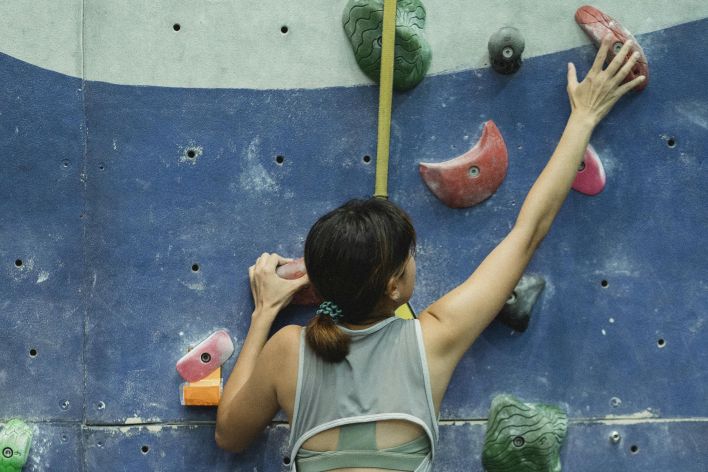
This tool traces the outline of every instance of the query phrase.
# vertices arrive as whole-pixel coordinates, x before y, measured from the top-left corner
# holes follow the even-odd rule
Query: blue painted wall
[[[175,362],[188,349],[217,328],[228,327],[240,348],[252,308],[245,270],[263,250],[298,256],[309,226],[322,213],[349,198],[371,194],[375,169],[362,156],[375,154],[376,87],[371,86],[301,90],[192,89],[118,85],[74,79],[0,55],[0,138],[5,154],[0,191],[0,418],[21,417],[34,422],[37,436],[30,470],[282,470],[287,429],[276,424],[250,452],[240,457],[218,451],[212,440],[214,410],[180,407]],[[572,420],[562,460],[568,470],[707,470],[708,453],[702,445],[708,435],[708,355],[705,307],[708,303],[706,232],[708,117],[704,80],[707,64],[687,53],[708,36],[708,18],[640,36],[653,69],[649,88],[622,101],[597,130],[592,141],[605,165],[609,185],[599,196],[571,195],[529,269],[548,281],[527,333],[515,334],[503,325],[493,324],[461,361],[442,407],[443,430],[439,470],[478,470],[486,413],[494,393],[513,393],[527,400],[562,404]],[[555,146],[568,112],[564,65],[572,60],[584,74],[595,52],[590,46],[528,59],[518,74],[507,78],[484,69],[433,76],[394,100],[390,183],[391,199],[410,211],[420,235],[418,285],[412,303],[419,310],[464,279],[511,226],[523,198]],[[496,195],[468,210],[451,210],[440,204],[419,179],[417,162],[446,160],[473,146],[486,119],[496,121],[509,148],[509,173]],[[290,308],[278,318],[281,324],[306,322],[311,312]],[[620,445],[609,444],[608,435],[616,429],[624,435]]]

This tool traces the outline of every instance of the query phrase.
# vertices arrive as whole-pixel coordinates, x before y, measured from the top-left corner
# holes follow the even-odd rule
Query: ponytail
[[[330,316],[323,314],[314,316],[307,325],[306,332],[306,340],[311,349],[320,357],[327,362],[336,363],[341,362],[348,355],[350,346],[351,337],[339,329]]]

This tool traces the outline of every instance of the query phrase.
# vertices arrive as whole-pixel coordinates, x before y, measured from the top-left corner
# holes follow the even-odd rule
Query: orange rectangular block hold
[[[180,401],[183,406],[218,406],[221,396],[223,388],[223,382],[221,376],[221,367],[220,367],[203,379],[196,382],[186,382],[180,385]]]

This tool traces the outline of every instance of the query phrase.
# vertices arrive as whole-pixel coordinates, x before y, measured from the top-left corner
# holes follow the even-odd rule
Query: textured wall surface
[[[0,6],[4,36],[0,57],[0,142],[5,150],[0,185],[0,422],[19,416],[34,425],[35,440],[26,471],[163,470],[285,470],[287,429],[280,416],[248,453],[238,456],[219,451],[213,441],[214,409],[181,407],[174,364],[187,349],[218,328],[229,328],[239,350],[252,310],[246,269],[263,250],[299,256],[307,229],[320,214],[349,198],[373,192],[375,143],[378,89],[358,70],[340,23],[345,1],[312,1],[309,10],[299,3],[271,0],[248,4],[230,1],[114,3],[76,0],[64,3],[19,1]],[[708,466],[708,347],[706,343],[708,192],[708,98],[705,86],[708,61],[698,46],[708,40],[708,2],[690,0],[666,1],[597,3],[635,32],[650,61],[652,79],[646,90],[623,100],[596,131],[591,141],[606,168],[608,186],[595,198],[572,192],[529,269],[547,281],[524,335],[494,322],[471,348],[458,367],[442,406],[438,470],[480,470],[484,423],[492,396],[503,391],[527,400],[559,404],[568,411],[569,427],[561,462],[569,471],[707,470]],[[412,303],[418,311],[463,280],[511,227],[523,198],[555,146],[569,109],[565,92],[565,64],[572,60],[584,74],[595,52],[572,20],[579,1],[558,8],[554,2],[483,2],[473,10],[466,1],[427,1],[427,27],[434,55],[430,74],[416,89],[394,95],[389,189],[392,199],[411,213],[419,233],[418,282]],[[440,203],[419,179],[417,162],[446,160],[471,148],[488,118],[497,123],[510,153],[507,179],[490,199],[468,210],[451,210]],[[518,26],[526,37],[528,55],[519,73],[500,77],[486,66],[486,40],[499,26]],[[279,317],[279,325],[306,322],[310,311],[290,308]],[[612,430],[623,435],[619,445],[608,441]]]

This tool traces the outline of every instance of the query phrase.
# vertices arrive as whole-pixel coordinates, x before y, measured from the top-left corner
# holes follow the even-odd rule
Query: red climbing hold
[[[647,58],[642,48],[632,34],[617,21],[602,12],[594,7],[586,5],[581,7],[576,11],[575,16],[576,22],[590,38],[596,46],[599,46],[603,38],[610,33],[613,37],[613,42],[608,53],[607,61],[611,61],[619,51],[623,44],[628,40],[632,39],[633,45],[627,57],[636,51],[640,53],[640,57],[634,67],[625,78],[624,82],[628,82],[641,75],[645,75],[645,80],[635,87],[635,91],[641,91],[647,86],[649,79],[649,70]]]
[[[593,147],[589,144],[585,151],[583,161],[574,181],[572,187],[574,190],[587,195],[597,195],[604,189],[606,181],[606,175],[602,163]]]
[[[452,208],[462,208],[472,206],[490,197],[501,184],[505,177],[508,165],[508,156],[506,146],[500,132],[494,122],[490,120],[485,123],[481,137],[476,145],[466,153],[445,162],[437,163],[420,163],[419,168],[420,173],[427,186],[443,203]]]
[[[296,279],[306,275],[306,269],[303,257],[292,261],[277,268],[276,271],[277,275],[286,279]],[[317,305],[321,304],[323,300],[317,293],[312,285],[309,285],[296,292],[292,299],[291,303],[297,305]]]
[[[176,369],[185,381],[190,382],[196,382],[206,377],[218,368],[233,354],[234,346],[228,331],[224,330],[220,330],[215,332],[180,359],[176,365]]]

